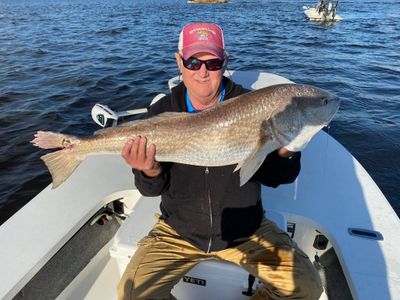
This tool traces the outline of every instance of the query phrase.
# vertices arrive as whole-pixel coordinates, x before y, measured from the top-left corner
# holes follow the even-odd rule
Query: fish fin
[[[67,179],[78,166],[85,158],[85,155],[80,155],[70,149],[65,149],[47,154],[41,157],[44,162],[48,168],[53,180],[53,184],[52,187],[53,189],[57,187]]]
[[[149,122],[158,121],[163,119],[176,117],[185,115],[185,114],[189,115],[191,113],[183,112],[164,112],[157,115],[150,117],[146,119],[135,120],[133,121],[122,123],[118,126],[125,127],[127,127],[132,126],[140,122],[144,121]]]
[[[72,148],[78,145],[80,142],[79,138],[69,135],[59,133],[55,133],[50,131],[38,131],[34,136],[36,137],[31,142],[33,145],[42,149],[66,148]]]
[[[242,162],[239,162],[233,172],[235,172],[239,170],[241,168],[244,161],[240,161]]]
[[[265,143],[264,145],[259,148],[241,164],[240,173],[240,186],[242,186],[250,180],[250,179],[255,173],[261,165],[265,159],[266,155],[270,153],[272,151],[266,151],[266,145],[269,143]]]
[[[270,128],[267,121],[264,121],[260,129],[260,136],[257,145],[251,154],[243,161],[238,164],[235,171],[240,168],[240,186],[242,186],[249,181],[251,177],[255,174],[264,161],[267,155],[276,149],[278,146],[274,137],[274,133],[270,132]]]
[[[115,129],[115,127],[107,127],[109,128],[105,128],[97,130],[92,134],[94,135],[102,135],[110,131],[111,130]]]
[[[153,116],[149,118],[131,121],[119,124],[118,127],[129,127],[134,126],[142,122],[157,122],[164,119],[175,117],[182,116],[190,113],[180,112],[165,112],[158,115]],[[110,127],[108,128],[100,129],[94,132],[95,135],[101,135],[106,133],[111,130],[115,129],[115,127]]]
[[[191,113],[185,112],[175,112],[169,111],[171,112],[164,112],[154,116],[151,118],[164,117],[171,117],[185,115],[191,115]]]
[[[169,119],[177,117],[179,117],[187,115],[193,115],[187,112],[163,112],[163,113],[156,115],[145,120],[152,122],[157,122],[164,119]]]
[[[141,119],[139,120],[137,120],[125,122],[118,124],[118,127],[128,127],[133,126],[138,123],[144,120]],[[111,128],[113,127],[109,128],[104,129],[104,130],[111,129],[113,129]]]
[[[103,128],[95,131],[94,134],[95,135],[101,135],[105,134],[110,131],[115,130],[116,127],[106,127],[108,128]],[[128,127],[133,126],[138,123],[144,120],[133,120],[135,121],[131,121],[118,124],[117,128],[118,127]]]

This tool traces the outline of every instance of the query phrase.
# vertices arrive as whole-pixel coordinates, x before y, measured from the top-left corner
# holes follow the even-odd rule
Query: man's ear
[[[176,60],[178,67],[178,68],[180,72],[181,75],[182,73],[182,61],[180,56],[178,52],[176,52],[175,55]]]

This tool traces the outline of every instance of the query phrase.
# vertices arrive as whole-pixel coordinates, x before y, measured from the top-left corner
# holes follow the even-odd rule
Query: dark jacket
[[[239,171],[233,172],[236,166],[232,165],[220,167],[202,167],[173,163],[162,163],[163,172],[157,177],[149,178],[139,171],[134,169],[136,187],[143,195],[150,196],[161,195],[161,202],[160,206],[163,218],[173,228],[186,240],[198,248],[207,252],[220,250],[235,246],[245,241],[259,227],[264,213],[261,201],[261,183],[275,188],[280,184],[293,182],[300,171],[300,152],[290,159],[282,158],[275,152],[269,154],[262,165],[249,182],[240,187],[239,182]],[[182,83],[172,89],[171,93],[160,100],[149,108],[148,117],[167,111],[182,112],[188,112],[185,97],[186,87]],[[225,100],[247,92],[244,88],[225,77]]]

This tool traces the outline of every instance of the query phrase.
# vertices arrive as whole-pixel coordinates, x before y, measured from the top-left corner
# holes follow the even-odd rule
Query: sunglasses
[[[202,60],[195,58],[191,57],[186,60],[182,57],[181,56],[183,63],[184,67],[192,71],[199,70],[204,62],[205,65],[207,70],[210,71],[215,71],[219,70],[223,67],[224,61],[217,58],[213,59],[206,60]]]

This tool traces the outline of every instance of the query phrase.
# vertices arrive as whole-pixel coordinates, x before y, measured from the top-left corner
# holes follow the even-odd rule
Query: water
[[[183,0],[85,1],[69,0],[47,1],[41,0],[21,1],[0,1],[0,224],[52,181],[40,157],[43,153],[29,144],[36,130],[53,130],[86,135],[98,129],[91,120],[90,109],[97,102],[105,104],[116,110],[130,109],[146,106],[157,93],[167,91],[167,80],[178,74],[174,57],[179,31],[186,23],[194,21],[209,21],[219,23],[224,30],[227,48],[230,53],[230,68],[240,70],[261,70],[278,74],[297,82],[316,85],[340,96],[342,100],[341,110],[331,125],[329,133],[349,149],[367,170],[386,196],[396,212],[400,215],[400,87],[400,2],[396,0],[377,1],[371,0],[340,1],[338,12],[345,20],[331,25],[314,23],[306,20],[302,10],[302,5],[312,5],[314,1],[245,1],[233,0],[227,4],[202,5],[190,4]]]

